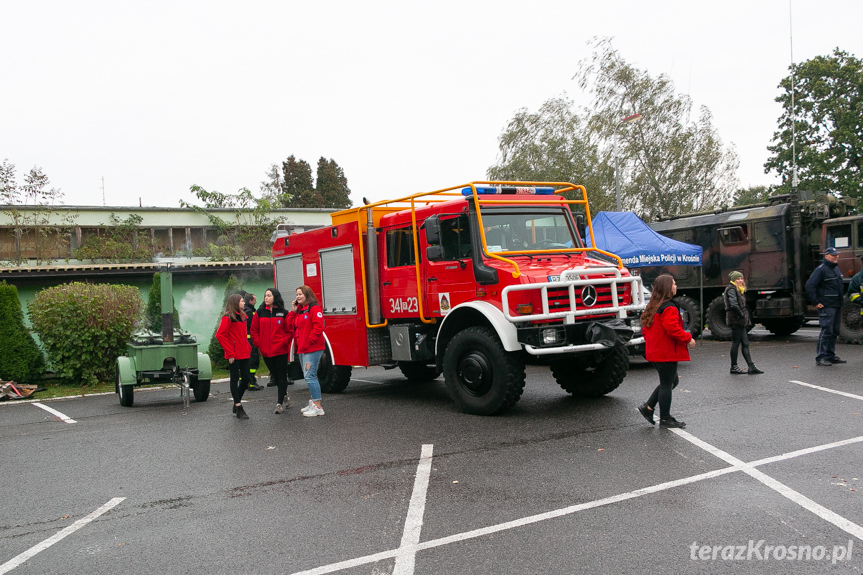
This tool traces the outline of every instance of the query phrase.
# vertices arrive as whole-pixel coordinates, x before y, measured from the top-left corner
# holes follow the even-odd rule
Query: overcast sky
[[[320,156],[334,159],[345,171],[356,206],[363,196],[377,200],[481,180],[498,156],[497,138],[519,108],[536,111],[545,100],[565,94],[581,104],[589,101],[571,78],[590,51],[588,40],[609,35],[623,59],[653,75],[668,74],[677,90],[710,109],[722,141],[735,144],[740,160],[740,186],[776,184],[777,179],[762,172],[781,109],[774,101],[792,58],[799,62],[840,49],[863,58],[863,3],[859,0],[633,1],[599,2],[536,0],[438,0],[434,2],[220,1],[75,1],[1,0],[0,9],[0,157],[16,165],[19,183],[32,166],[40,166],[70,205],[169,206],[194,199],[188,190],[192,184],[227,193],[246,187],[257,193],[268,168],[293,154],[315,167]]]

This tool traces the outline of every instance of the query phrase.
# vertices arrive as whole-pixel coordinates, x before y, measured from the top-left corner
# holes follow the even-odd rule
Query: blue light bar
[[[476,186],[477,194],[486,195],[554,195],[554,188],[548,187],[533,187],[511,186]],[[468,186],[461,191],[464,196],[472,196],[472,189]]]

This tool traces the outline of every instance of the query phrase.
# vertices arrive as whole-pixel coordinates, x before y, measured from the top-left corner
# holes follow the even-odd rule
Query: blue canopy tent
[[[587,244],[619,256],[626,267],[631,268],[653,266],[702,266],[702,247],[686,243],[663,236],[652,229],[632,212],[600,212],[591,220],[596,243],[591,241],[589,227],[585,231]],[[699,274],[700,280],[699,317],[704,318],[703,301],[703,274]]]

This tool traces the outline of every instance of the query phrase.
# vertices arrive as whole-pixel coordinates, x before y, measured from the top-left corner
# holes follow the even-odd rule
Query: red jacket
[[[288,354],[290,350],[291,336],[287,323],[287,312],[284,308],[278,307],[271,308],[262,305],[255,313],[252,318],[251,329],[251,337],[253,343],[264,357],[271,357]]]
[[[297,349],[297,353],[309,353],[325,349],[325,341],[323,335],[323,318],[322,309],[316,305],[314,306],[298,309],[297,312],[291,311],[288,315],[289,330],[296,341]]]
[[[246,322],[246,317],[243,312],[239,320],[233,320],[227,316],[223,316],[216,332],[216,337],[224,351],[226,359],[248,359],[251,354],[251,346],[249,346]]]
[[[647,360],[653,362],[667,362],[690,361],[687,343],[692,340],[692,335],[684,330],[679,309],[672,302],[665,302],[657,311],[650,326],[642,328],[645,341],[645,355]]]

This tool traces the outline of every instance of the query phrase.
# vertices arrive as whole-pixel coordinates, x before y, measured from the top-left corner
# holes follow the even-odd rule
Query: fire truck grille
[[[594,286],[596,291],[596,302],[589,306],[582,299],[582,287],[575,287],[575,298],[577,309],[582,310],[609,307],[613,305],[610,285]],[[549,311],[554,312],[569,311],[569,299],[568,288],[559,289],[550,288],[547,290],[549,305]],[[622,296],[622,289],[618,286],[618,293]]]

